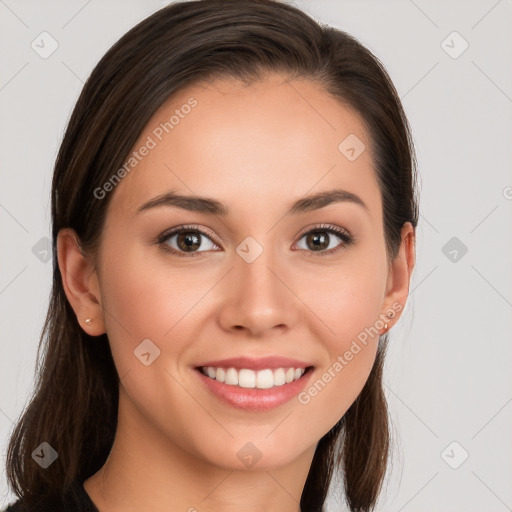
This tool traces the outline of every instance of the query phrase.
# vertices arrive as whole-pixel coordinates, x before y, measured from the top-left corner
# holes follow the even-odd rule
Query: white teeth
[[[288,368],[266,369],[255,371],[248,369],[242,369],[238,370],[232,367],[228,368],[202,367],[201,370],[203,374],[211,378],[229,385],[237,385],[244,388],[250,388],[267,389],[276,386],[280,386],[298,379],[304,374],[305,369],[301,368]]]
[[[265,389],[270,388],[274,386],[274,377],[272,369],[264,369],[266,370],[261,370],[257,372],[256,377],[256,387],[260,389]]]
[[[216,370],[215,379],[220,382],[224,382],[225,380],[225,370],[222,368],[217,368]]]
[[[246,388],[254,388],[256,381],[256,375],[254,371],[247,369],[241,369],[238,373],[238,380],[239,378],[238,386]]]
[[[286,380],[285,379],[285,372],[283,368],[279,368],[275,370],[274,371],[274,385],[278,386],[281,385],[285,384]]]
[[[226,370],[225,380],[225,384],[234,385],[238,385],[239,379],[238,373],[235,368],[230,368]]]

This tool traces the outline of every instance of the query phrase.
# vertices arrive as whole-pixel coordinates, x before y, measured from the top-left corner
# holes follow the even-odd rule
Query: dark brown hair
[[[388,261],[397,257],[404,222],[417,226],[416,162],[410,129],[395,88],[380,61],[355,38],[340,30],[319,24],[294,6],[274,0],[204,0],[173,3],[153,14],[126,33],[103,57],[87,80],[71,116],[55,163],[52,193],[53,279],[50,303],[38,351],[34,394],[12,433],[7,454],[7,478],[15,494],[29,504],[64,493],[74,481],[82,482],[103,467],[112,446],[117,424],[119,381],[106,334],[94,341],[81,329],[65,295],[57,262],[56,238],[60,228],[74,228],[84,248],[93,252],[98,246],[111,193],[99,201],[93,192],[120,169],[151,116],[172,93],[187,85],[226,76],[250,84],[275,71],[290,79],[299,78],[315,81],[336,99],[359,114],[370,136],[372,157],[382,197],[384,230]],[[342,470],[346,501],[353,512],[368,511],[374,509],[386,471],[389,446],[388,412],[382,384],[382,370],[388,337],[380,337],[376,359],[366,384],[347,412],[318,444],[301,498],[301,511],[322,511],[334,470]],[[44,471],[31,459],[31,453],[44,440],[57,450],[59,457]]]

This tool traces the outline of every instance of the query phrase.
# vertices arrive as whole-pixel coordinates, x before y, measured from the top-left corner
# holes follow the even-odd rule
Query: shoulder
[[[30,509],[30,512],[34,511],[35,512],[40,510],[39,507],[34,508],[33,506],[29,509],[24,505],[22,500],[19,500],[15,502],[10,504],[7,508],[0,510],[0,512],[28,512]]]
[[[1,510],[0,512],[24,512],[27,510],[25,506],[24,508],[23,501],[19,500],[15,502],[10,504],[7,508]]]
[[[47,512],[54,511],[56,512],[65,510],[59,507],[60,503],[50,502],[41,503],[36,505],[27,505],[23,500],[19,500],[15,502],[10,504],[7,508],[0,511],[1,512]]]
[[[85,490],[82,484],[75,482],[63,495],[42,501],[34,505],[29,505],[21,499],[11,504],[4,510],[0,510],[0,512],[99,512]]]
[[[11,504],[5,508],[0,510],[0,512],[18,512],[19,508],[19,505],[20,501],[18,501],[16,502]]]

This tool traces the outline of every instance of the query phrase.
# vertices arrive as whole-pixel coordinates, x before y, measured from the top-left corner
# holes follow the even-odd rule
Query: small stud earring
[[[87,318],[84,320],[85,324],[90,325],[92,324],[92,320],[91,318]]]
[[[385,315],[389,318],[393,318],[394,316],[394,312],[389,312]],[[381,335],[385,334],[385,333],[388,329],[388,325],[386,322],[384,325],[384,329]]]

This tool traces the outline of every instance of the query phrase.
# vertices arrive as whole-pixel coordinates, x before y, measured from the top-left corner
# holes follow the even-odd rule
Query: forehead
[[[269,202],[286,204],[311,192],[341,187],[364,197],[369,206],[380,208],[380,197],[370,154],[370,141],[360,117],[326,92],[319,84],[305,80],[288,80],[278,75],[271,75],[265,79],[250,85],[244,85],[232,79],[219,79],[206,84],[195,84],[184,88],[170,97],[155,113],[145,127],[133,149],[139,153],[140,158],[115,190],[112,200],[114,207],[134,211],[146,200],[172,190],[188,194],[206,195],[231,205],[230,210],[261,204],[264,208]],[[357,159],[345,151],[355,147]],[[151,149],[139,151],[144,145]]]

